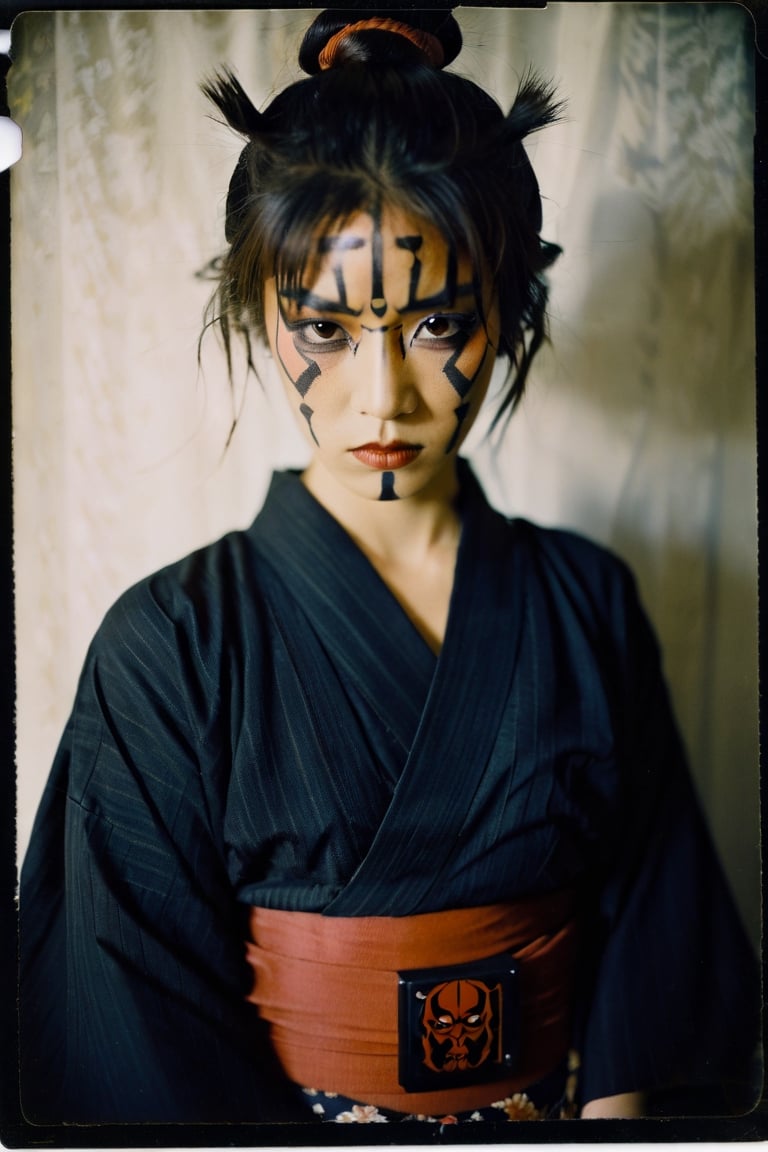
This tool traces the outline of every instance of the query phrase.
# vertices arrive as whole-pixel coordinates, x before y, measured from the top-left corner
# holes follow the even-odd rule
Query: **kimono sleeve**
[[[244,1001],[250,981],[244,955],[245,925],[227,878],[221,838],[225,751],[218,715],[221,669],[202,652],[207,640],[188,606],[173,619],[147,583],[125,596],[109,614],[88,655],[74,705],[36,821],[22,873],[20,893],[20,973],[21,1093],[23,1113],[33,1123],[281,1120],[288,1116],[288,1088],[275,1069],[256,1009]]]
[[[703,1115],[749,1111],[760,1091],[756,1055],[759,1015],[758,964],[740,921],[692,784],[662,673],[656,640],[636,597],[633,580],[625,571],[620,596],[614,600],[613,634],[621,639],[616,681],[622,686],[616,703],[621,740],[623,819],[617,833],[614,851],[601,883],[595,921],[591,928],[593,947],[593,990],[584,1026],[581,1085],[583,1101],[634,1090],[647,1093],[651,1113]]]

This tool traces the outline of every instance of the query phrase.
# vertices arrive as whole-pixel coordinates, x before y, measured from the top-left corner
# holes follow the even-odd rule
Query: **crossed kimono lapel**
[[[283,574],[343,673],[350,676],[371,701],[377,701],[384,719],[407,751],[404,766],[369,850],[344,888],[326,908],[326,914],[344,916],[386,915],[391,904],[401,912],[416,911],[439,879],[441,867],[454,850],[469,804],[489,764],[516,663],[522,613],[508,614],[509,599],[521,597],[522,547],[509,539],[514,532],[488,505],[468,468],[462,471],[462,530],[444,645],[437,660],[382,580],[347,534],[292,477],[292,488],[279,476],[259,520],[266,532],[264,554]],[[348,757],[355,770],[366,771],[366,761],[338,729],[339,754]],[[440,834],[422,841],[414,833],[425,821]]]
[[[261,557],[272,567],[281,585],[286,587],[333,660],[340,677],[359,692],[403,750],[403,761],[412,744],[435,669],[437,659],[368,560],[341,525],[311,496],[295,473],[276,473],[264,506],[251,531]],[[359,747],[338,722],[334,685],[312,684],[318,724],[329,726],[326,739],[337,746],[352,770],[364,771],[369,767]],[[302,638],[293,636],[290,640],[300,660]],[[304,626],[301,617],[297,617],[296,628]]]

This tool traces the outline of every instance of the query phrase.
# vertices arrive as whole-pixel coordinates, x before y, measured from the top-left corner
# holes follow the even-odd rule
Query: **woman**
[[[497,418],[514,410],[545,329],[545,270],[557,252],[539,238],[542,205],[522,140],[559,114],[547,87],[527,79],[508,117],[475,85],[445,71],[462,45],[451,14],[432,10],[414,16],[329,11],[309,28],[299,58],[310,79],[286,89],[260,114],[228,73],[207,87],[228,122],[248,139],[229,187],[225,254],[211,316],[225,338],[266,339],[313,456],[303,475],[277,474],[257,521],[134,587],[113,607],[93,643],[40,813],[22,878],[22,1096],[29,1118],[46,1121],[458,1120],[620,1116],[747,1107],[757,1008],[754,966],[692,792],[650,633],[625,566],[582,538],[504,519],[490,508],[459,451],[481,407],[498,356],[511,366]]]

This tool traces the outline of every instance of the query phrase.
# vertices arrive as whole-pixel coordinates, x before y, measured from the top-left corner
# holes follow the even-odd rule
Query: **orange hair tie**
[[[346,26],[330,38],[319,55],[318,63],[321,70],[327,70],[333,67],[338,49],[343,40],[352,33],[368,30],[379,30],[391,32],[404,37],[420,49],[434,68],[440,68],[444,60],[443,48],[438,38],[428,32],[415,29],[402,22],[387,18],[370,18]]]

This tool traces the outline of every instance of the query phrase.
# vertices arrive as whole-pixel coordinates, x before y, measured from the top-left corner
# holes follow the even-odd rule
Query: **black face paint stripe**
[[[443,372],[460,397],[464,400],[475,381],[483,369],[490,347],[490,341],[487,341],[483,355],[479,365],[472,378],[466,376],[456,367],[456,363],[473,333],[469,331],[462,339],[455,351],[445,364]]]
[[[362,309],[356,310],[349,306],[341,261],[340,259],[332,268],[338,295],[336,301],[322,297],[302,286],[295,289],[285,288],[280,290],[280,298],[295,302],[300,307],[308,307],[353,316],[361,315]],[[362,237],[348,236],[325,236],[318,241],[318,251],[321,256],[336,252],[346,252],[364,247],[366,242]]]
[[[311,420],[314,413],[312,408],[303,402],[300,406],[299,411],[306,420],[310,433],[315,444],[319,447],[319,442],[312,426]]]
[[[292,376],[279,351],[279,342],[278,338],[280,321],[285,325],[286,321],[279,299],[278,301],[278,310],[277,329],[275,335],[275,348],[281,365],[286,376],[303,399],[309,390],[315,379],[321,374],[321,370],[317,363],[306,356],[297,348],[298,353],[308,366],[297,379]]]
[[[421,262],[416,254],[423,244],[423,237],[419,235],[404,236],[396,237],[396,246],[411,253],[413,257],[413,261],[410,272],[409,291],[408,301],[413,300],[417,294],[421,270]]]
[[[471,402],[465,399],[483,369],[489,350],[492,346],[490,340],[487,340],[481,361],[476,371],[471,379],[465,376],[455,366],[455,362],[472,334],[468,333],[466,338],[444,367],[443,371],[464,402],[454,410],[457,421],[457,426],[445,450],[447,455],[453,450],[460,436],[462,428],[471,408]]]
[[[418,291],[422,269],[422,262],[417,254],[422,247],[423,237],[417,234],[395,237],[396,246],[411,253],[413,260],[410,272],[408,298],[406,304],[397,310],[401,314],[411,311],[425,310],[442,306],[452,306],[458,295],[470,292],[474,294],[475,286],[474,282],[457,284],[457,253],[454,244],[447,244],[447,251],[445,281],[443,287],[430,296],[419,298]]]
[[[306,288],[300,287],[296,289],[285,288],[280,290],[281,299],[296,303],[300,309],[304,307],[321,311],[356,317],[362,314],[363,309],[354,309],[348,305],[346,297],[346,290],[341,269],[335,269],[337,287],[339,291],[339,298],[335,300],[323,297]]]
[[[394,473],[390,471],[384,471],[382,477],[381,492],[379,498],[380,501],[390,501],[399,499],[394,489]]]
[[[454,448],[457,442],[461,432],[463,424],[470,410],[471,406],[470,402],[466,401],[460,405],[455,410],[455,414],[457,421],[457,426],[445,450],[448,455]]]
[[[443,306],[451,306],[458,296],[471,293],[476,296],[478,286],[476,277],[470,282],[457,284],[458,257],[455,245],[446,242],[446,264],[444,287],[429,296],[419,297],[418,293],[423,264],[418,254],[424,243],[424,236],[415,234],[395,237],[396,246],[411,253],[413,260],[410,271],[408,298],[405,305],[397,310],[401,314]],[[349,305],[342,263],[340,258],[331,268],[338,294],[336,300],[319,295],[301,284],[298,288],[284,287],[279,290],[279,298],[298,306],[355,317],[362,314],[363,308],[355,309]],[[370,307],[375,316],[382,317],[389,307],[384,294],[383,276],[384,268],[380,204],[371,211],[372,224],[371,247],[371,296]],[[335,252],[342,253],[364,247],[367,242],[364,238],[355,236],[325,236],[317,242],[320,256]]]
[[[377,204],[371,213],[373,222],[372,243],[372,295],[370,307],[376,316],[382,316],[386,313],[388,305],[384,296],[383,281],[383,248],[381,228],[381,214],[380,205]]]
[[[297,380],[291,380],[299,394],[302,398],[306,395],[315,379],[320,375],[321,371],[317,363],[311,361],[306,369]]]

